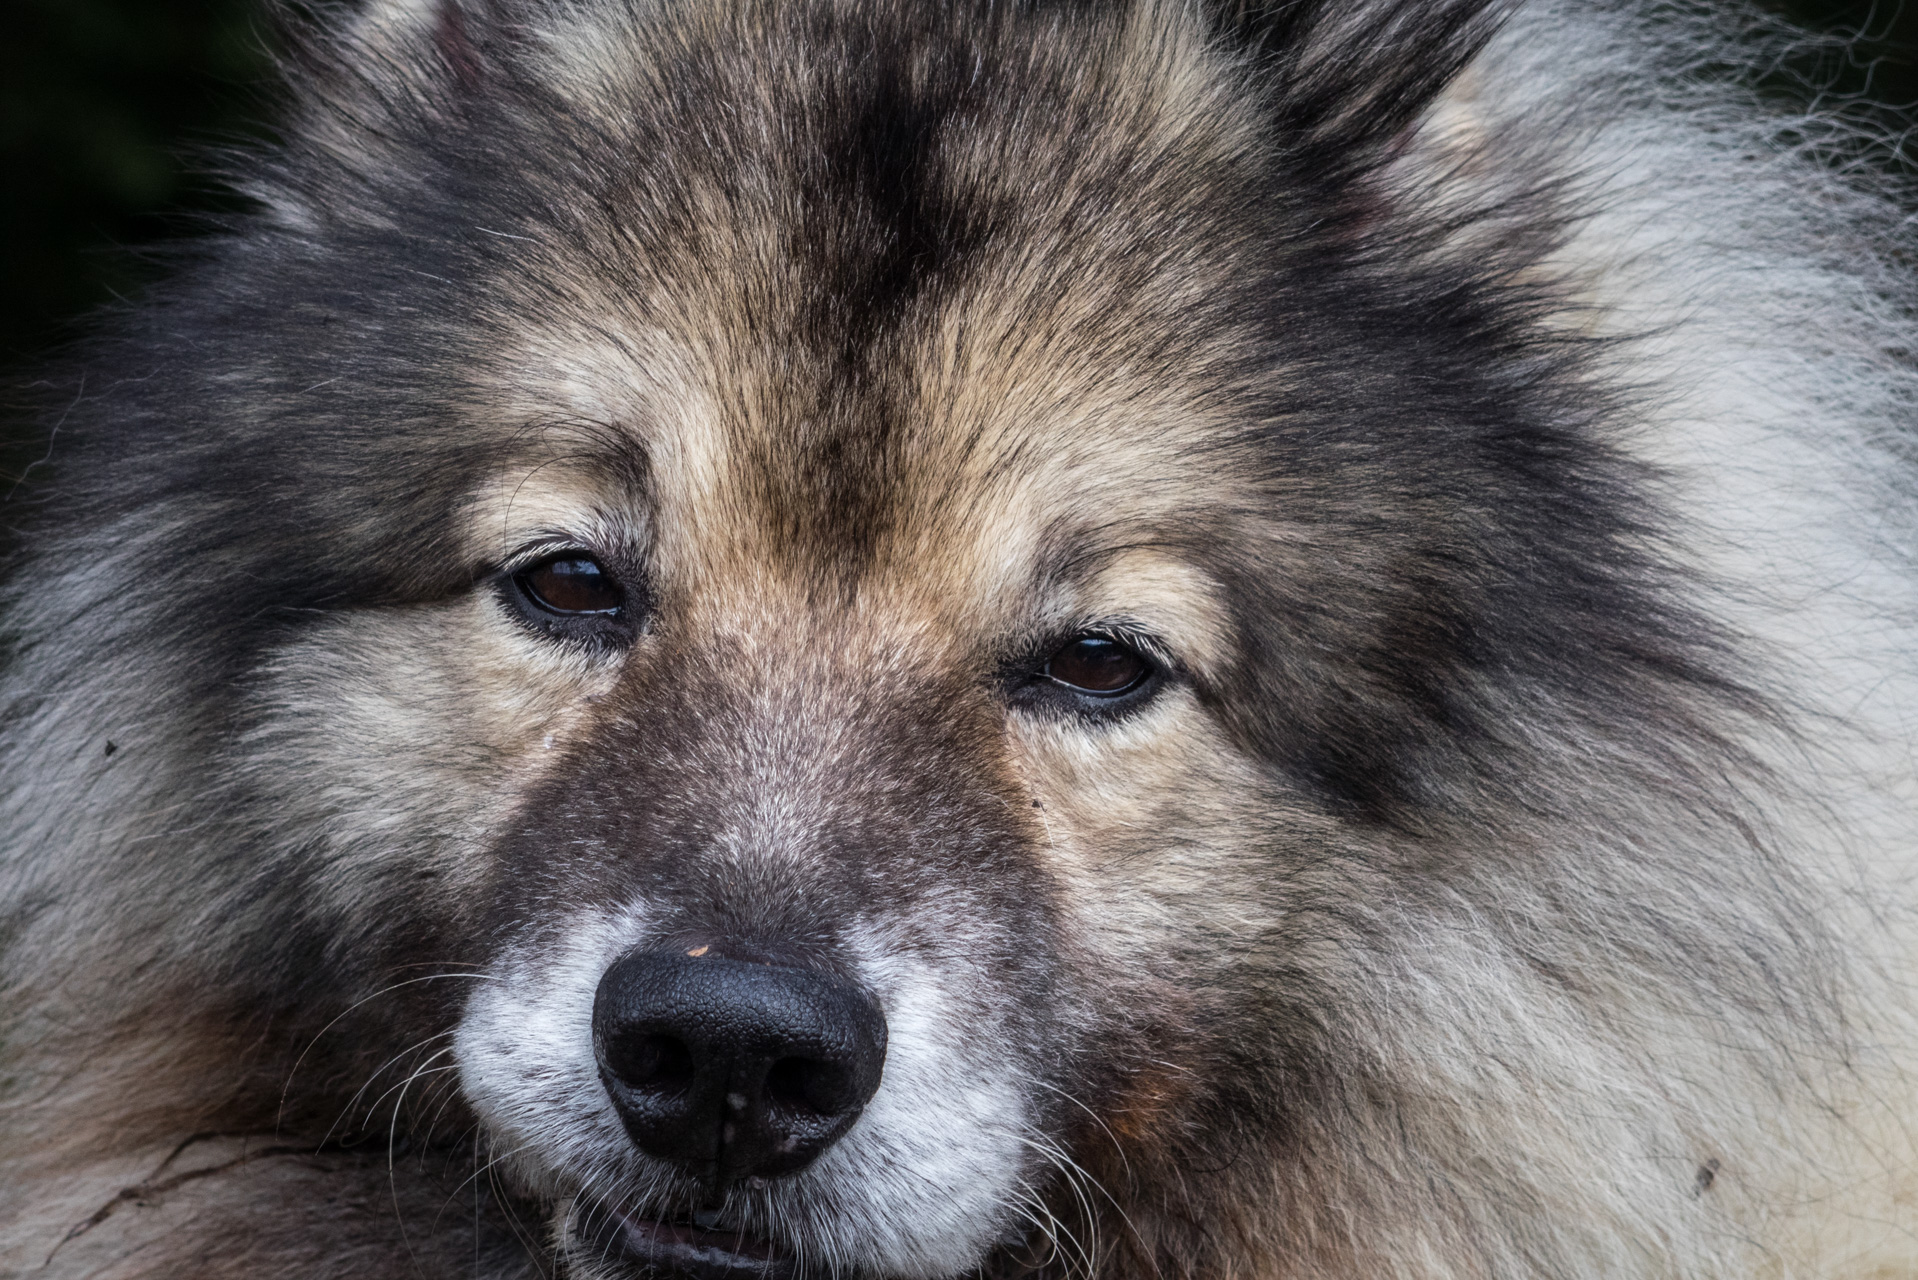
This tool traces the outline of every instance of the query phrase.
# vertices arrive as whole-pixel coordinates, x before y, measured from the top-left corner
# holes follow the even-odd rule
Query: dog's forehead
[[[1194,224],[1231,219],[1229,178],[1257,131],[1195,27],[1176,7],[1142,6],[1122,21],[1089,23],[1057,67],[996,63],[991,33],[944,28],[859,35],[795,21],[752,32],[755,51],[696,52],[729,34],[692,19],[667,54],[656,29],[554,30],[547,57],[587,60],[599,74],[565,79],[596,102],[687,100],[674,77],[693,76],[726,107],[639,144],[608,119],[606,169],[631,171],[604,199],[617,235],[583,232],[515,263],[567,304],[513,320],[520,342],[494,398],[512,424],[593,424],[583,451],[565,426],[521,434],[533,444],[498,481],[519,517],[482,503],[490,529],[522,524],[539,508],[644,511],[650,567],[662,589],[730,621],[792,615],[805,601],[899,615],[919,629],[946,618],[960,631],[1033,610],[1048,591],[1136,568],[1141,583],[1192,578],[1150,552],[1232,499],[1226,379],[1246,348],[1230,309],[1232,251],[1196,261]],[[652,162],[648,148],[682,149],[714,129],[734,136],[723,168],[710,149]],[[1043,192],[1005,190],[1008,172],[1030,172],[1037,152],[1056,183]],[[644,475],[644,486],[610,484],[596,472]],[[974,77],[1005,81],[978,93]]]
[[[796,621],[806,611],[890,616],[909,627],[964,633],[1051,607],[1087,614],[1211,613],[1214,589],[1189,553],[1195,529],[1231,502],[1233,463],[1226,424],[1209,408],[1103,360],[1048,350],[1042,333],[1024,363],[967,352],[951,334],[929,324],[912,350],[866,381],[803,365],[768,344],[721,359],[654,331],[651,345],[582,342],[546,363],[541,395],[557,425],[520,433],[525,448],[491,480],[472,510],[481,559],[507,554],[523,531],[640,529],[656,586],[729,631],[748,619]]]

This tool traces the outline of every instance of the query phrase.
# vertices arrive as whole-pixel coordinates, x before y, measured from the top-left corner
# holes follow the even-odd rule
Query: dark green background
[[[6,181],[0,183],[0,365],[26,363],[71,330],[73,319],[109,297],[134,293],[157,267],[139,248],[191,230],[193,212],[219,208],[225,198],[207,175],[205,147],[255,134],[273,96],[266,61],[271,32],[259,0],[0,0],[0,149]],[[1814,73],[1879,103],[1902,104],[1918,99],[1911,49],[1918,44],[1918,15],[1829,0],[1779,0],[1816,26],[1867,31],[1849,62],[1838,61]]]

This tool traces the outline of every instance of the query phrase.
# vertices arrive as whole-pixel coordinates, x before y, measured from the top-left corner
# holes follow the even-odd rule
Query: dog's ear
[[[521,27],[509,11],[513,0],[371,0],[349,12],[321,12],[314,21],[295,17],[292,43],[297,58],[312,68],[331,66],[336,75],[365,80],[384,89],[386,96],[399,87],[443,101],[482,91],[497,78],[505,54]]]
[[[1221,41],[1243,55],[1263,88],[1274,117],[1275,135],[1303,161],[1338,168],[1365,164],[1393,146],[1484,45],[1513,6],[1511,0],[1209,0],[1214,29]]]
[[[498,0],[373,0],[359,20],[360,39],[428,57],[455,89],[471,92],[481,89],[488,79],[489,63],[501,40],[515,28]]]
[[[422,151],[456,135],[462,122],[488,110],[526,87],[519,63],[525,49],[525,11],[533,0],[363,0],[349,7],[338,0],[271,0],[287,100],[279,125],[289,155],[302,157],[297,163],[251,163],[240,184],[292,225],[372,216],[373,175],[420,171]]]

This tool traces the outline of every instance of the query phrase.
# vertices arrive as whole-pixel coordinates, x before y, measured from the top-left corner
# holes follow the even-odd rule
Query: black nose
[[[622,959],[604,974],[596,995],[592,1026],[602,1079],[635,1145],[703,1179],[717,1181],[792,1173],[812,1161],[848,1130],[879,1085],[886,1046],[886,1020],[872,997],[856,985],[810,970],[675,952],[639,952]]]

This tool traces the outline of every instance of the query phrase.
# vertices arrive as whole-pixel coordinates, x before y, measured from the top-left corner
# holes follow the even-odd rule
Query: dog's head
[[[1420,114],[1489,30],[1467,2],[1225,6],[434,3],[382,8],[308,66],[291,148],[258,182],[268,213],[171,305],[192,354],[154,375],[215,422],[154,425],[169,458],[154,509],[207,513],[200,555],[159,567],[178,617],[235,617],[213,665],[182,680],[240,680],[216,789],[265,866],[236,887],[260,936],[320,962],[300,990],[456,971],[397,1044],[449,1027],[459,1086],[501,1168],[549,1206],[575,1275],[944,1277],[991,1266],[1232,1270],[1231,1257],[1389,1256],[1429,1222],[1547,1211],[1558,1158],[1632,1105],[1549,1106],[1536,1074],[1605,1059],[1573,1006],[1633,964],[1599,783],[1687,733],[1702,646],[1658,596],[1631,474],[1591,430],[1611,406],[1566,330],[1546,325],[1549,191],[1508,189],[1468,218],[1457,133],[1422,134]],[[1641,790],[1633,812],[1676,824],[1681,807]],[[145,483],[130,471],[100,481],[122,501]]]

